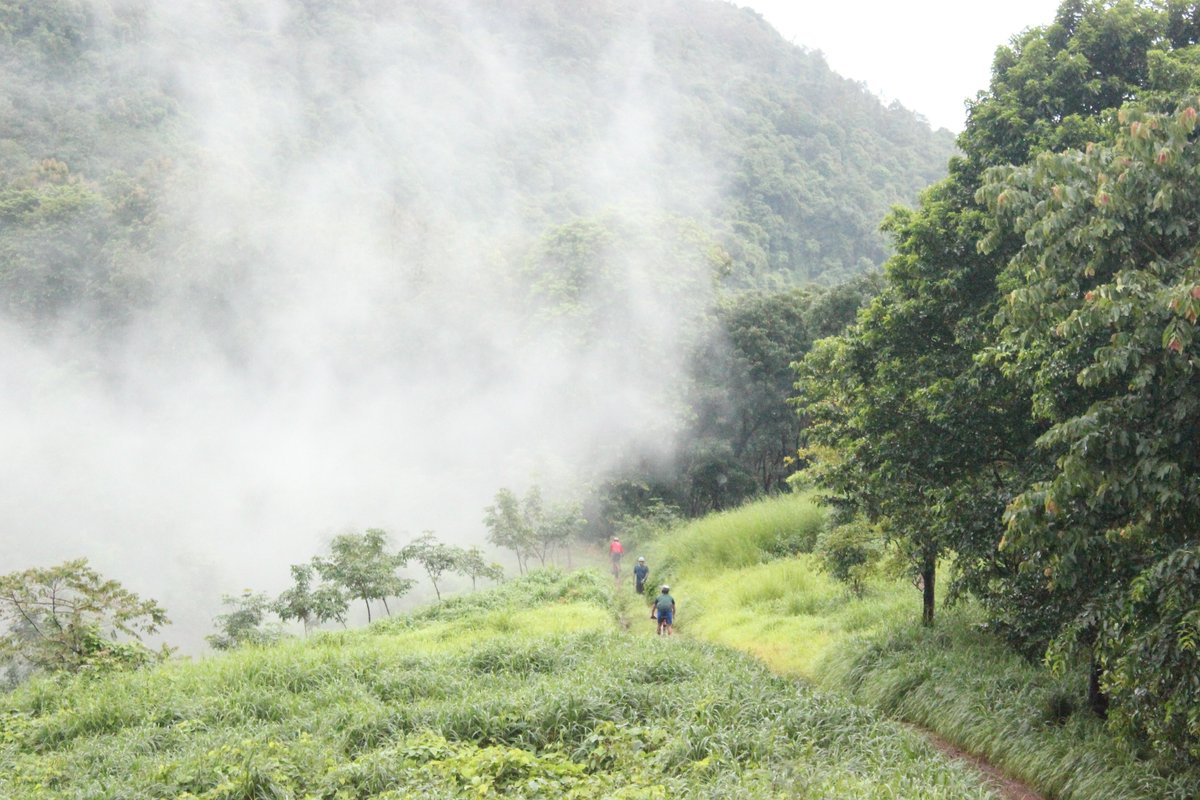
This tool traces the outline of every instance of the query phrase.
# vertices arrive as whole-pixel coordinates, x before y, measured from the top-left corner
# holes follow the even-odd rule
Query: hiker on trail
[[[651,618],[657,618],[657,634],[668,636],[672,635],[676,604],[674,599],[669,593],[670,585],[662,585],[661,594],[656,598]]]
[[[612,570],[615,578],[619,578],[620,568],[620,563],[623,552],[623,548],[618,537],[613,537],[610,547],[610,553],[612,564]]]
[[[649,568],[646,564],[644,557],[639,557],[633,571],[635,578],[635,589],[638,594],[643,594],[646,580],[649,572]]]

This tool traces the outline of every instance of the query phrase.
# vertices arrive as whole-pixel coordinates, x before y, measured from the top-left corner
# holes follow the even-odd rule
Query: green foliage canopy
[[[290,569],[294,585],[282,592],[272,605],[272,610],[284,621],[295,620],[302,623],[306,633],[315,625],[327,622],[336,621],[344,626],[349,602],[346,592],[343,588],[331,582],[325,581],[313,588],[313,579],[318,571],[316,565],[311,563],[292,565]]]
[[[464,555],[462,549],[439,541],[432,531],[425,531],[422,535],[404,547],[400,552],[406,561],[415,561],[422,566],[430,580],[439,602],[441,598],[438,582],[444,573],[458,568]]]
[[[915,566],[926,578],[925,618],[933,617],[930,584],[938,555],[957,552],[958,584],[1002,608],[1020,601],[1032,587],[1009,582],[1015,559],[996,550],[1003,531],[1002,510],[1011,498],[1046,471],[1032,444],[1045,428],[1040,418],[1032,417],[1028,392],[991,360],[977,358],[995,337],[993,318],[1001,306],[996,277],[1023,243],[1018,235],[992,235],[985,253],[978,246],[988,235],[988,211],[975,194],[990,166],[1022,162],[1041,150],[1084,145],[1091,139],[1111,138],[1115,132],[1115,105],[1143,92],[1151,78],[1150,55],[1171,49],[1162,34],[1169,14],[1130,2],[1072,2],[1064,3],[1053,25],[1028,31],[996,54],[991,85],[971,106],[966,130],[958,140],[964,156],[951,162],[951,176],[925,192],[918,210],[896,210],[885,224],[896,240],[896,255],[886,264],[884,289],[845,337],[818,349],[801,376],[801,408],[817,420],[808,441],[838,449],[843,457],[824,472],[827,487],[852,507],[883,523],[891,538],[910,550]],[[1048,602],[1023,606],[1033,612],[1016,636],[1033,638],[1055,624],[1043,615],[1057,613]],[[1022,615],[1007,615],[1020,628]]]
[[[77,672],[91,667],[120,666],[139,666],[154,660],[153,654],[138,643],[142,635],[154,633],[169,622],[165,612],[154,600],[144,600],[113,580],[104,578],[83,559],[77,559],[49,568],[32,568],[0,576],[0,622],[6,626],[0,637],[0,657],[9,663],[26,664],[36,670]],[[134,641],[119,642],[121,635]]]
[[[1076,609],[1059,642],[1080,638],[1096,648],[1109,668],[1105,681],[1121,717],[1162,751],[1200,757],[1200,691],[1189,677],[1200,669],[1195,647],[1200,631],[1200,583],[1196,563],[1200,514],[1200,367],[1196,360],[1196,322],[1200,312],[1200,157],[1196,152],[1197,104],[1194,100],[1172,115],[1123,110],[1121,133],[1112,144],[1042,156],[1020,169],[994,171],[981,192],[996,217],[995,236],[1013,229],[1026,243],[1006,269],[1007,301],[999,317],[1001,336],[992,352],[1003,368],[1029,389],[1035,410],[1051,425],[1038,444],[1055,466],[1049,475],[1020,494],[1009,507],[1007,545],[1020,554],[1024,571],[1045,575],[1046,589]]]
[[[345,589],[348,594],[363,601],[370,621],[371,617],[370,600],[377,600],[383,603],[386,611],[390,615],[387,598],[404,595],[416,583],[411,579],[400,577],[396,571],[407,563],[404,554],[389,551],[387,534],[384,530],[372,528],[360,534],[348,533],[336,536],[329,545],[330,556],[313,558],[313,564],[322,578]]]
[[[815,420],[808,437],[834,454],[819,472],[824,486],[849,507],[879,521],[897,542],[923,560],[927,575],[941,553],[954,553],[958,587],[983,598],[993,622],[1029,653],[1045,653],[1062,666],[1076,644],[1090,665],[1092,707],[1103,712],[1111,698],[1114,721],[1166,759],[1195,760],[1200,702],[1195,675],[1196,386],[1191,354],[1200,295],[1197,267],[1196,119],[1198,4],[1067,1],[1051,26],[1027,32],[997,53],[991,87],[974,102],[949,178],[924,193],[918,210],[894,212],[887,225],[898,241],[883,291],[846,335],[817,345],[800,374],[801,408]],[[926,618],[933,613],[926,580]]]
[[[240,595],[224,595],[221,602],[228,610],[214,619],[217,632],[206,637],[206,641],[217,650],[229,650],[248,645],[270,645],[280,640],[283,634],[276,624],[267,623],[267,615],[272,609],[272,602],[265,593],[244,590]]]
[[[389,134],[357,104],[344,101],[364,91],[364,77],[396,71],[464,90],[460,133],[497,151],[459,191],[455,214],[490,218],[498,206],[521,209],[518,242],[505,233],[484,244],[513,253],[516,273],[565,231],[597,244],[617,230],[600,220],[639,220],[646,210],[620,196],[600,202],[625,204],[611,213],[598,213],[586,154],[608,157],[603,140],[627,111],[617,87],[629,78],[610,58],[636,19],[653,58],[642,77],[651,102],[665,106],[659,138],[671,145],[650,159],[646,181],[661,191],[652,214],[703,232],[730,286],[839,281],[883,262],[887,248],[876,221],[894,202],[911,202],[920,188],[942,175],[954,143],[900,106],[885,107],[859,84],[835,75],[818,55],[785,42],[759,15],[720,2],[685,0],[648,7],[634,0],[579,4],[475,5],[476,29],[440,0],[387,5],[346,0],[291,4],[269,42],[254,31],[255,2],[215,3],[211,23],[230,55],[280,67],[275,78],[305,124],[277,146],[296,159],[319,152],[362,125]],[[72,0],[0,2],[0,227],[0,312],[24,326],[50,326],[73,321],[109,337],[165,292],[192,287],[216,309],[242,296],[262,254],[242,241],[211,246],[191,225],[204,192],[205,122],[173,56],[196,48],[187,28],[168,21],[151,0],[96,4]],[[392,190],[380,192],[374,212],[391,223],[385,234],[400,240],[435,223],[441,189],[423,184],[400,158]],[[517,115],[500,125],[487,101],[470,95],[488,47],[522,54],[514,81],[539,98],[537,115]],[[406,136],[447,122],[430,119],[428,105],[417,102],[390,109],[403,120],[401,140],[384,142],[389,151],[408,151]],[[438,268],[439,250],[414,244],[407,255],[414,271]],[[404,30],[380,61],[373,36]],[[267,198],[286,189],[257,184],[246,188]],[[277,55],[296,53],[294,68],[283,68]],[[309,54],[327,52],[338,56],[321,61]]]

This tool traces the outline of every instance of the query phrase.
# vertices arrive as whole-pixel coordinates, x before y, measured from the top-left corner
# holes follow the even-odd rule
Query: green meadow
[[[652,565],[651,587],[668,580],[679,603],[677,637],[655,637],[643,598],[598,570],[540,571],[483,592],[462,594],[357,631],[337,632],[134,672],[36,679],[0,699],[0,798],[13,799],[338,800],[420,798],[790,798],[875,800],[1000,798],[971,765],[943,754],[928,731],[993,762],[1051,798],[1194,798],[1194,776],[1167,776],[1113,744],[1102,723],[1083,710],[1083,686],[1015,656],[981,629],[969,604],[943,611],[932,630],[919,625],[919,596],[906,582],[877,576],[858,597],[820,572],[811,550],[822,530],[823,514],[808,499],[791,496],[712,516],[641,544]]]
[[[805,496],[782,496],[702,519],[644,545],[650,565],[659,565],[650,583],[668,582],[679,605],[676,633],[749,653],[774,671],[850,699],[887,717],[912,723],[975,755],[980,756],[1049,797],[1106,800],[1192,800],[1200,795],[1200,774],[1163,773],[1116,739],[1087,709],[1085,673],[1080,669],[1061,676],[1016,654],[984,629],[981,613],[969,602],[940,609],[933,628],[920,626],[921,594],[906,580],[878,574],[858,597],[823,573],[812,550],[824,525],[820,509]]]
[[[32,682],[4,698],[0,718],[0,796],[7,798],[201,798],[205,800],[312,798],[670,798],[990,798],[970,771],[946,759],[915,733],[841,698],[774,674],[758,661],[728,648],[690,638],[658,639],[620,631],[609,582],[596,572],[545,572],[512,582],[495,591],[465,596],[355,632],[331,634],[133,673]]]

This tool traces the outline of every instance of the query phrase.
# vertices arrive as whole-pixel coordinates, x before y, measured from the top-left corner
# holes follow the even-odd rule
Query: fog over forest
[[[482,512],[498,488],[540,482],[551,496],[576,492],[638,457],[668,458],[682,424],[680,407],[688,390],[687,353],[696,346],[717,282],[722,253],[703,223],[713,218],[730,175],[677,132],[695,124],[693,101],[660,66],[647,12],[632,3],[619,26],[604,30],[591,74],[557,69],[525,46],[535,33],[490,3],[362,4],[368,17],[326,14],[303,3],[175,0],[169,3],[100,2],[91,10],[109,51],[89,57],[109,72],[98,80],[142,82],[162,89],[172,102],[161,132],[181,154],[153,174],[153,241],[118,265],[139,298],[120,323],[98,322],[97,303],[78,303],[46,325],[0,320],[0,517],[5,543],[0,572],[86,556],[98,570],[166,606],[174,623],[164,638],[189,650],[209,628],[221,593],[284,588],[289,564],[305,561],[347,528],[384,527],[398,545],[428,529],[458,544],[483,544]],[[556,241],[545,233],[580,218],[605,219],[608,227],[585,276],[561,260],[583,234]],[[124,154],[143,177],[160,156],[138,156],[136,141],[97,141],[96,150]]]

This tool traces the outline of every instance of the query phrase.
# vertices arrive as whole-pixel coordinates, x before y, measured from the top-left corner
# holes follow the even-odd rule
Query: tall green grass
[[[1041,665],[1028,663],[982,629],[979,612],[968,604],[940,613],[934,629],[920,626],[920,596],[907,582],[876,577],[858,598],[819,571],[811,554],[777,558],[781,519],[792,519],[804,537],[817,535],[809,526],[819,524],[820,512],[802,497],[766,501],[692,523],[658,540],[650,555],[664,565],[679,607],[676,631],[753,654],[777,672],[801,677],[892,717],[916,723],[971,752],[984,757],[1052,797],[1067,800],[1193,800],[1200,797],[1200,773],[1165,775],[1119,743],[1086,708],[1083,677],[1057,678]]]
[[[846,589],[815,569],[812,555],[805,554],[748,567],[709,573],[695,571],[679,574],[671,588],[679,607],[679,631],[751,653],[782,674],[810,678],[832,644],[850,635],[881,629],[887,621],[903,615],[912,603],[911,591],[891,582],[876,582],[863,598],[852,597]]]
[[[538,576],[360,632],[331,635],[135,673],[80,680],[37,680],[0,700],[0,796],[10,800],[68,800],[79,798],[210,800],[338,800],[419,798],[770,798],[892,800],[898,797],[981,800],[992,797],[973,777],[906,730],[851,704],[773,675],[757,662],[726,648],[680,639],[645,638],[614,631],[611,607],[598,602],[594,590],[605,580],[586,574]],[[513,612],[510,625],[496,625],[501,613]]]
[[[1200,797],[1200,772],[1161,774],[1105,729],[1103,723],[1087,710],[1084,668],[1060,677],[1038,664],[1030,663],[983,630],[975,610],[968,607],[943,613],[935,629],[904,623],[893,624],[871,637],[843,639],[832,647],[818,667],[821,684],[839,687],[849,696],[893,716],[924,726],[1036,786],[1052,798],[1152,798],[1190,800]]]
[[[794,553],[811,551],[824,523],[824,511],[805,495],[782,495],[733,510],[710,515],[690,523],[655,542],[649,548],[659,569],[666,574],[705,574],[751,566],[773,558]]]

